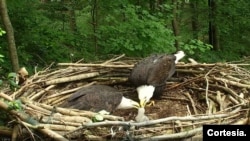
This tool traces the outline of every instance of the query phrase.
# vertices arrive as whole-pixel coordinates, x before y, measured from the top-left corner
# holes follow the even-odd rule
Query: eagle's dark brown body
[[[158,98],[161,96],[166,84],[165,83],[175,72],[175,64],[176,56],[172,55],[160,54],[155,54],[157,55],[152,55],[138,62],[134,67],[129,77],[129,81],[135,86],[137,87],[143,85],[151,85],[155,87],[153,98]]]
[[[92,85],[88,87],[84,87],[80,89],[76,92],[72,94],[70,98],[61,105],[59,106],[63,107],[79,109],[83,110],[87,110],[91,111],[96,112],[103,110],[105,110],[109,112],[113,112],[116,108],[121,102],[123,95],[123,93],[112,87],[104,85]]]

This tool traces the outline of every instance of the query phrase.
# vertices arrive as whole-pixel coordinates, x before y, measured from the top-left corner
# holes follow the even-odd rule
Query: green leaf
[[[100,114],[98,114],[96,115],[92,118],[93,123],[94,122],[99,122],[104,120],[104,117]]]
[[[8,74],[8,79],[12,79],[17,77],[17,74],[13,72],[12,72]]]
[[[10,79],[9,81],[8,79],[10,86],[10,87],[15,88],[19,88],[21,87],[17,84],[16,83],[15,81]]]

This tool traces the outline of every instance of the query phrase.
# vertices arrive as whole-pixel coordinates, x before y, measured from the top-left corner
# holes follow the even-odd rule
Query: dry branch
[[[58,66],[67,66],[82,67],[100,67],[115,68],[131,68],[135,65],[113,65],[99,64],[82,64],[68,63],[58,63]]]
[[[80,80],[81,80],[94,77],[98,76],[100,74],[97,72],[91,72],[93,73],[82,74],[74,76],[62,78],[59,78],[51,80],[46,81],[42,84],[46,85],[50,85],[62,83],[75,81]]]
[[[34,119],[29,115],[22,111],[8,110],[9,106],[4,102],[1,99],[0,102],[0,108],[8,112],[16,117],[19,122],[19,118],[21,120],[23,124],[32,126],[35,127],[33,126],[38,126],[39,124],[39,122]],[[49,129],[43,128],[45,129],[37,128],[37,130],[51,137],[51,138],[56,140],[57,141],[67,141],[67,139],[53,131]]]
[[[225,83],[235,86],[243,88],[247,88],[250,89],[250,85],[240,83],[240,82],[231,81],[223,78],[214,77],[213,79],[215,79],[217,81],[223,81],[221,82]]]
[[[185,97],[186,95],[190,101],[194,111],[195,115],[199,114],[198,113],[194,102],[192,98],[189,93],[184,93]]]
[[[156,140],[158,141],[162,140],[177,139],[181,139],[189,137],[202,132],[202,127],[198,127],[200,128],[197,128],[183,132],[173,134],[163,135],[151,137],[146,137],[148,138],[141,140],[144,141]]]
[[[239,112],[241,108],[237,108],[231,112],[219,114],[207,115],[194,116],[178,117],[172,116],[174,117],[169,117],[160,119],[147,121],[138,123],[134,122],[130,122],[116,121],[107,121],[95,123],[88,123],[83,125],[83,128],[88,127],[106,126],[111,126],[109,125],[118,126],[134,126],[138,127],[145,126],[153,125],[167,122],[172,123],[174,121],[193,121],[210,120],[219,120],[221,118],[227,117],[233,115],[238,112]]]

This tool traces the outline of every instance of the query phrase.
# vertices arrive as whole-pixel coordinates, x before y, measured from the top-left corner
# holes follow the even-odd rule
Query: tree
[[[216,50],[220,50],[219,41],[218,29],[217,24],[215,19],[217,15],[216,14],[216,2],[213,0],[208,0],[209,10],[209,42],[212,46],[213,44],[214,49]]]
[[[17,52],[16,47],[15,41],[13,28],[11,22],[9,18],[8,13],[6,2],[6,0],[0,0],[0,12],[4,27],[5,27],[5,30],[7,33],[8,47],[11,61],[12,65],[13,71],[17,72],[19,69],[19,64]]]
[[[180,33],[178,32],[180,32],[177,18],[177,0],[172,0],[173,8],[173,16],[172,25],[174,34],[176,38],[175,41],[175,46],[178,51],[179,49],[179,43],[178,39],[177,39]]]
[[[198,5],[198,1],[196,0],[192,2],[191,1],[190,5],[192,13],[191,20],[192,27],[193,37],[194,39],[198,39],[198,7],[197,9]]]

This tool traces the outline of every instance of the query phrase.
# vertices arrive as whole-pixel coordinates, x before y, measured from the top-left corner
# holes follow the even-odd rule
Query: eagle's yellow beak
[[[140,107],[140,104],[136,102],[134,104],[133,102],[133,107],[137,109],[141,108]]]
[[[153,101],[149,101],[149,103],[145,100],[147,99],[143,99],[141,100],[140,101],[140,107],[143,108],[146,106],[154,106],[155,104],[155,102]],[[148,104],[147,105],[147,103],[148,103]]]
[[[144,99],[140,100],[140,107],[143,107],[141,108],[145,107],[146,103],[147,103],[146,100],[147,99]]]

